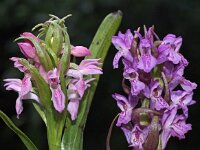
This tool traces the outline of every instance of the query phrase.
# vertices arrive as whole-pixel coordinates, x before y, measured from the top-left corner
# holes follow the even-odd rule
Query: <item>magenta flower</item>
[[[165,149],[166,145],[168,141],[171,136],[175,136],[181,139],[185,138],[185,134],[190,130],[192,129],[191,126],[191,124],[187,124],[185,123],[186,119],[186,117],[182,115],[177,115],[177,107],[175,106],[176,107],[171,107],[171,109],[165,111],[162,120],[163,130],[161,135],[162,143],[162,149]]]
[[[129,80],[131,84],[131,91],[132,95],[137,95],[145,88],[145,84],[139,80],[139,75],[137,71],[138,69],[135,67],[137,62],[135,60],[133,64],[130,64],[130,62],[124,59],[122,60],[125,67],[124,68],[124,72],[123,74],[124,78]]]
[[[123,131],[125,135],[130,147],[133,147],[138,150],[143,150],[143,146],[142,146],[145,141],[146,136],[146,132],[145,130],[147,129],[144,129],[144,132],[141,128],[140,130],[140,127],[137,125],[136,124],[132,130],[130,130],[124,127],[121,128]]]
[[[24,55],[24,56],[37,62],[39,62],[38,56],[37,56],[35,47],[34,46],[31,41],[30,41],[27,39],[25,39],[24,42],[22,42],[18,43],[18,45],[21,51]],[[39,39],[31,33],[27,32],[26,32],[22,34],[21,33],[21,37],[24,37],[31,38],[37,42],[39,42]]]
[[[90,87],[89,82],[90,82],[95,79],[91,79],[87,80],[81,79],[72,79],[68,87],[68,98],[70,101],[68,105],[67,109],[69,112],[71,116],[71,119],[74,120],[77,118],[78,111],[79,105],[80,102],[84,94],[85,90],[89,87]]]
[[[160,80],[154,80],[153,82],[152,80],[149,86],[149,88],[147,85],[144,91],[145,96],[151,99],[151,108],[153,108],[157,110],[162,110],[160,109],[168,108],[169,106],[169,105],[166,101],[162,96],[163,89],[160,84],[159,81]]]
[[[98,61],[101,59],[83,59],[79,65],[73,64],[71,64],[71,66],[66,75],[73,78],[70,83],[68,87],[68,98],[70,101],[68,105],[67,110],[69,111],[72,120],[75,120],[77,117],[78,112],[79,104],[83,96],[86,89],[90,86],[89,83],[90,81],[94,80],[94,78],[88,79],[84,79],[85,76],[89,75],[98,74],[102,74],[102,69],[99,67],[98,67],[101,63]]]
[[[36,57],[36,52],[34,47],[31,47],[33,46],[29,43],[23,42],[25,43],[18,43],[18,45],[21,51],[24,55],[25,57],[33,59]]]
[[[53,104],[55,108],[58,112],[62,112],[65,108],[65,96],[62,90],[61,89],[59,76],[60,74],[60,69],[54,68],[54,69],[49,71],[47,75],[49,86],[50,84],[50,88],[52,93],[52,98]]]
[[[30,76],[28,75],[26,75],[22,80],[18,79],[4,79],[5,83],[6,82],[4,86],[6,87],[6,90],[12,90],[18,92],[18,97],[16,101],[16,107],[15,105],[17,116],[18,119],[19,117],[19,116],[23,110],[23,105],[22,100],[31,99],[35,100],[35,101],[39,102],[39,97],[38,99],[37,95],[32,92],[32,85],[30,80]]]
[[[74,46],[76,47],[72,47],[71,52],[72,55],[76,57],[84,57],[92,54],[90,53],[92,52],[88,51],[90,50],[85,47],[81,46]]]
[[[175,105],[176,105],[183,109],[183,112],[185,116],[188,116],[188,106],[197,103],[192,99],[193,95],[193,92],[189,92],[189,93],[185,91],[177,90],[179,91],[173,91],[171,94],[171,99]]]
[[[29,32],[25,32],[19,35],[22,37],[28,37],[33,39],[37,42],[40,42],[40,39],[36,37],[36,36]],[[29,40],[25,40],[25,42],[30,42]],[[31,44],[32,44],[33,43],[31,43]]]
[[[152,69],[153,68],[154,68],[157,63],[157,61],[153,55],[152,57],[151,50],[152,46],[151,43],[151,39],[149,39],[147,38],[152,34],[151,32],[152,28],[151,27],[147,33],[146,32],[144,39],[142,36],[139,32],[135,31],[135,34],[138,35],[138,36],[140,40],[139,46],[139,50],[141,54],[141,56],[138,64],[138,68],[145,71],[145,72],[149,73]],[[147,35],[148,32],[148,36]]]
[[[133,38],[133,36],[129,28],[124,35],[120,32],[119,31],[118,36],[113,36],[112,38],[112,42],[118,51],[115,56],[113,63],[114,68],[118,68],[118,63],[120,58],[123,57],[128,60],[131,61],[132,61],[132,58],[130,50]]]
[[[126,124],[131,121],[132,114],[132,110],[135,106],[136,105],[138,100],[133,97],[130,95],[128,99],[125,97],[119,94],[116,93],[112,95],[113,97],[117,102],[118,107],[120,108],[122,112],[120,114],[116,125],[119,126],[123,125],[121,124]]]
[[[69,76],[77,79],[82,78],[83,78],[84,75],[102,74],[102,69],[99,67],[97,66],[100,65],[99,60],[101,59],[85,59],[87,60],[82,60],[80,64],[79,65],[78,67],[77,64],[75,68],[70,68],[67,73],[67,76]]]
[[[163,40],[161,44],[158,48],[159,53],[158,62],[158,63],[162,63],[166,61],[167,60],[168,60],[174,63],[174,64],[178,64],[181,60],[182,59],[182,55],[179,52],[179,50],[182,44],[182,39],[181,37],[177,37],[176,39],[176,36],[172,34],[168,34]]]

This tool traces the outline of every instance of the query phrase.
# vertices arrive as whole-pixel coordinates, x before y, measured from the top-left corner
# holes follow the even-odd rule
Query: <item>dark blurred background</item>
[[[17,77],[21,79],[22,75],[17,69],[13,68],[13,63],[7,59],[13,56],[22,56],[17,46],[18,45],[12,41],[25,31],[30,31],[33,26],[48,19],[48,14],[53,14],[62,17],[70,13],[74,15],[66,23],[69,29],[69,33],[71,38],[72,44],[77,45],[83,45],[88,47],[102,19],[109,13],[120,9],[123,13],[123,19],[120,29],[123,33],[127,28],[134,29],[145,24],[147,26],[155,25],[155,30],[161,38],[168,33],[172,33],[183,36],[183,45],[181,51],[190,63],[185,72],[185,77],[200,84],[200,73],[199,69],[200,63],[200,1],[198,0],[108,0],[29,0],[0,0],[0,109],[4,111],[34,142],[38,146],[40,150],[47,150],[47,143],[45,127],[41,120],[29,101],[24,103],[24,110],[19,120],[16,119],[15,106],[15,102],[17,95],[15,92],[8,92],[4,89],[2,80],[6,78]],[[112,99],[111,94],[117,92],[122,93],[121,83],[122,75],[122,68],[117,70],[112,70],[112,61],[116,51],[112,45],[104,65],[104,73],[101,77],[93,102],[86,127],[84,137],[84,150],[105,150],[105,142],[109,126],[112,120],[119,111],[114,100]],[[199,99],[200,95],[197,88],[193,99],[197,100],[197,104],[190,107],[190,115],[188,122],[192,123],[193,130],[186,134],[186,139],[180,141],[176,138],[171,138],[166,150],[196,150],[200,149],[200,106]],[[14,133],[0,120],[0,150],[12,150],[10,149],[22,150],[26,149],[24,145]],[[123,134],[120,129],[114,127],[111,142],[111,150],[129,150],[128,145]]]

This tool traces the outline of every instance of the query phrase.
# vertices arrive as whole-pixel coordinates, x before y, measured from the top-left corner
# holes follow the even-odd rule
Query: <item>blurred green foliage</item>
[[[36,112],[29,102],[25,102],[24,111],[19,120],[16,119],[15,108],[16,93],[4,91],[2,79],[12,77],[21,77],[20,72],[13,68],[13,64],[8,59],[13,56],[22,56],[22,55],[13,40],[19,36],[19,34],[25,31],[30,31],[33,26],[48,19],[48,14],[54,14],[61,17],[71,13],[73,16],[66,22],[73,45],[80,45],[89,46],[101,20],[109,13],[121,9],[124,15],[120,29],[123,33],[128,28],[133,30],[140,26],[146,25],[147,26],[155,25],[155,30],[161,39],[166,33],[172,33],[183,36],[183,45],[181,51],[186,58],[191,62],[184,75],[191,80],[200,83],[200,71],[199,69],[200,63],[199,59],[200,55],[199,44],[200,46],[200,1],[198,0],[109,0],[22,0],[1,0],[0,3],[0,109],[10,116],[19,127],[28,134],[31,139],[38,145],[41,150],[47,149],[46,133],[45,128]],[[101,150],[105,149],[105,142],[108,129],[111,122],[114,117],[119,111],[114,100],[112,99],[111,94],[115,92],[122,92],[121,86],[122,72],[122,68],[117,70],[112,70],[112,61],[116,51],[112,45],[104,66],[104,74],[101,79],[95,95],[85,131],[84,146],[84,150]],[[197,104],[191,107],[189,120],[193,125],[193,130],[186,135],[187,139],[180,141],[177,139],[171,139],[167,149],[186,150],[190,149],[193,150],[200,149],[199,141],[200,129],[200,118],[198,115],[200,112],[198,99],[200,95],[197,89],[193,99],[197,100]],[[0,149],[4,150],[17,149],[23,150],[25,147],[14,133],[12,133],[0,120]],[[114,128],[111,140],[111,149],[116,150],[124,150],[129,149],[123,134],[118,128]]]

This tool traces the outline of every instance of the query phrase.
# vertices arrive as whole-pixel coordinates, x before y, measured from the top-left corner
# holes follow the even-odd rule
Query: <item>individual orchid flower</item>
[[[175,91],[171,92],[171,99],[173,102],[173,104],[178,105],[181,109],[182,107],[185,116],[188,116],[188,106],[197,103],[192,99],[193,95],[193,92],[189,92],[178,90],[179,91]]]
[[[130,95],[128,99],[125,97],[119,94],[116,93],[112,95],[113,97],[117,102],[118,107],[120,108],[122,112],[120,114],[116,125],[119,126],[123,125],[121,124],[126,124],[131,121],[132,113],[132,109],[136,106],[137,102],[137,99],[136,99]]]
[[[76,47],[72,47],[71,52],[72,55],[76,57],[83,57],[91,55],[91,52],[89,51],[90,50],[85,47],[81,46],[74,46]]]
[[[139,37],[140,41],[139,46],[139,50],[141,54],[141,56],[138,64],[138,68],[145,71],[145,72],[149,73],[152,69],[153,68],[154,68],[157,63],[156,57],[152,56],[151,51],[152,46],[151,41],[151,39],[145,38],[149,36],[150,35],[146,36],[146,34],[144,39],[141,34],[137,31],[135,31],[135,34]],[[150,31],[148,31],[148,34],[152,34],[150,29]]]
[[[162,142],[162,149],[165,149],[167,143],[170,137],[173,136],[179,137],[179,139],[185,138],[185,133],[192,129],[191,126],[191,124],[187,124],[185,123],[186,119],[186,117],[182,115],[177,115],[177,108],[176,106],[172,106],[170,109],[165,111],[162,119],[163,129],[161,136]]]
[[[74,120],[77,118],[78,111],[79,105],[80,102],[85,92],[85,91],[89,86],[90,88],[89,82],[96,79],[93,79],[95,78],[87,80],[81,79],[75,79],[71,80],[71,81],[68,86],[68,98],[70,102],[69,103],[67,107],[67,109],[69,112],[71,116],[71,119]]]
[[[133,37],[132,33],[131,32],[129,28],[124,35],[120,32],[119,31],[118,36],[113,36],[112,38],[112,42],[118,51],[115,56],[113,62],[113,64],[114,68],[118,68],[118,63],[120,58],[123,57],[126,59],[130,61],[132,61],[132,56],[130,51],[132,43]]]
[[[55,69],[51,70],[47,73],[48,83],[49,83],[52,94],[52,98],[53,104],[55,108],[58,112],[62,112],[64,110],[65,106],[65,96],[62,90],[61,89],[59,76],[60,74],[60,69],[54,68]]]
[[[18,92],[18,97],[16,101],[16,107],[15,105],[17,116],[18,119],[20,117],[18,116],[22,113],[23,109],[23,104],[22,100],[31,99],[35,100],[35,101],[39,102],[39,99],[36,94],[35,95],[32,91],[31,77],[28,75],[26,75],[22,80],[18,79],[4,79],[5,83],[6,82],[4,86],[6,87],[6,90],[12,90]]]
[[[132,95],[137,95],[145,88],[145,84],[139,80],[139,75],[137,71],[137,68],[133,67],[135,66],[134,63],[132,67],[131,65],[132,64],[128,61],[124,59],[122,60],[125,67],[124,68],[124,72],[123,74],[124,78],[129,80],[131,84],[131,91]]]
[[[75,68],[70,68],[67,73],[66,75],[77,79],[83,78],[84,75],[102,74],[102,69],[99,67],[98,66],[100,65],[99,60],[101,59],[85,59],[83,60],[82,60],[80,64],[77,66],[76,64]]]
[[[151,107],[157,109],[155,110],[160,110],[166,108],[170,107],[169,106],[169,105],[166,101],[162,96],[163,89],[160,84],[159,80],[154,80],[152,81],[151,81],[150,85],[145,87],[144,92],[144,93],[146,97],[151,99]]]
[[[178,77],[182,77],[184,73],[184,70],[186,66],[185,65],[181,63],[175,66],[174,65],[172,62],[168,61],[167,60],[164,64],[163,70],[165,74],[168,81],[171,81],[177,78]]]
[[[121,127],[121,128],[123,131],[125,135],[130,147],[134,147],[134,149],[141,150],[143,150],[143,146],[142,146],[145,141],[146,136],[146,132],[141,129],[139,129],[141,128],[137,125],[136,124],[132,130],[130,130],[124,127]],[[146,130],[145,128],[144,130]]]
[[[186,124],[186,117],[182,115],[177,115],[173,122],[173,123],[171,127],[172,129],[171,133],[173,137],[178,137],[179,139],[183,139],[185,138],[185,134],[190,130],[192,130],[192,125],[190,124]]]
[[[163,42],[162,40],[161,44],[158,48],[159,53],[158,62],[159,64],[165,62],[167,60],[168,60],[174,63],[174,64],[178,64],[182,59],[182,55],[179,52],[179,50],[182,44],[182,38],[180,37],[176,37],[176,36],[172,34],[168,34],[165,38],[164,36]]]

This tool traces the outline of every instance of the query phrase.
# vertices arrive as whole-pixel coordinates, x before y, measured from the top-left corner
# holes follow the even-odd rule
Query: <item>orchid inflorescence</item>
[[[125,135],[130,147],[140,150],[148,150],[165,149],[168,141],[171,136],[181,139],[185,138],[185,134],[192,129],[191,124],[187,124],[186,120],[188,117],[188,106],[193,104],[196,102],[192,99],[193,95],[193,91],[198,86],[183,77],[185,67],[188,65],[188,62],[179,51],[182,44],[182,37],[177,37],[173,34],[168,34],[161,41],[154,31],[154,27],[150,27],[148,31],[144,25],[144,36],[141,35],[140,28],[132,34],[130,29],[127,30],[125,34],[119,32],[117,36],[112,36],[112,42],[118,51],[114,57],[113,66],[114,68],[118,68],[118,63],[121,57],[124,67],[122,86],[124,91],[128,95],[126,96],[116,93],[112,95],[116,102],[121,111],[116,125],[122,129]]]
[[[20,35],[20,37],[16,40],[25,40],[22,42],[18,43],[20,50],[26,58],[26,59],[15,57],[10,58],[14,63],[14,67],[18,68],[24,75],[23,79],[5,79],[5,86],[7,90],[12,90],[18,92],[18,97],[16,101],[16,106],[17,118],[22,113],[23,109],[23,100],[30,99],[34,100],[42,109],[47,109],[51,108],[56,110],[59,114],[66,110],[70,113],[72,121],[76,119],[80,102],[87,88],[90,87],[90,82],[96,79],[95,78],[91,78],[86,75],[98,74],[102,74],[102,69],[98,66],[101,65],[100,59],[83,59],[78,66],[75,62],[71,62],[71,57],[84,57],[92,54],[91,53],[90,50],[85,47],[81,46],[74,46],[70,44],[69,36],[64,23],[65,19],[69,17],[69,15],[61,19],[50,14],[51,18],[44,23],[37,25],[34,29],[41,27],[39,33],[37,37],[30,32],[26,32]],[[47,88],[51,96],[48,100],[47,92],[42,95],[42,93],[40,90],[42,88]],[[44,40],[40,39],[40,37],[44,37]],[[46,85],[43,87],[41,86]]]

